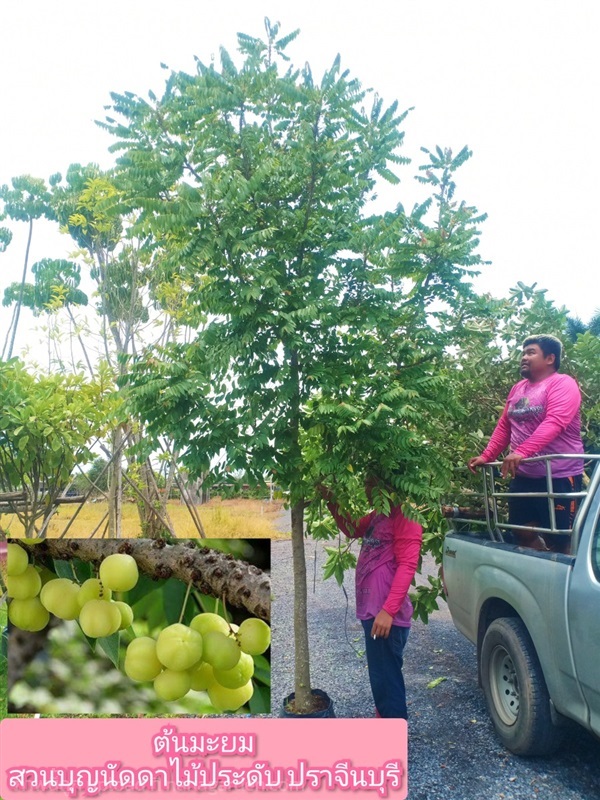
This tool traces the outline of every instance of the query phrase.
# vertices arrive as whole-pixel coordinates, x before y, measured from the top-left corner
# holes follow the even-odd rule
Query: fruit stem
[[[187,603],[191,590],[194,581],[190,581],[187,586],[187,588],[179,618],[178,622],[181,624],[184,616],[185,610]]]

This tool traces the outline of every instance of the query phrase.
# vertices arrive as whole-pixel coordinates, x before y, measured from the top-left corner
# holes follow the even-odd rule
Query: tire
[[[483,639],[480,658],[480,673],[487,706],[497,734],[505,747],[516,755],[529,756],[540,756],[549,755],[557,749],[562,739],[562,731],[553,723],[549,693],[533,643],[523,622],[517,618],[500,618],[493,621],[488,628]]]

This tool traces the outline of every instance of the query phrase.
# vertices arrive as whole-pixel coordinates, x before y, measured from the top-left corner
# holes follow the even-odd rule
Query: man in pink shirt
[[[581,396],[576,380],[567,375],[558,373],[562,350],[562,343],[552,335],[529,336],[524,342],[521,363],[521,381],[514,385],[509,393],[504,410],[487,446],[481,454],[469,460],[468,465],[473,473],[477,467],[494,460],[510,445],[510,451],[503,461],[501,469],[502,477],[512,476],[508,492],[547,492],[545,462],[521,463],[524,458],[555,453],[572,454],[583,453],[580,412]],[[547,498],[515,498],[509,498],[509,524],[546,528],[550,528],[550,516]],[[555,459],[551,461],[553,491],[559,493],[576,492],[581,490],[584,460],[576,457],[571,459]],[[570,545],[570,535],[545,534],[541,537],[534,533],[519,532],[517,539],[522,543],[540,549],[552,549],[566,553]],[[576,503],[568,503],[564,497],[555,500],[556,528],[565,530],[571,527]]]
[[[369,676],[377,716],[388,718],[407,718],[405,685],[402,672],[404,648],[408,637],[413,608],[407,594],[418,565],[422,540],[422,527],[405,517],[399,506],[392,507],[389,516],[374,511],[356,521],[339,513],[338,507],[330,501],[330,494],[325,487],[319,487],[340,530],[348,537],[362,539],[356,570],[356,613],[364,628]],[[373,477],[365,486],[368,500],[372,503],[372,492],[379,481]]]

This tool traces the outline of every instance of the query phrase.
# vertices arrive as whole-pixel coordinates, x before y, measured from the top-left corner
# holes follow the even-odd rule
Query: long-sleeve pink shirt
[[[422,540],[422,529],[420,525],[406,518],[398,507],[393,508],[388,516],[373,511],[355,523],[340,514],[331,502],[328,506],[341,531],[350,538],[362,538],[362,544],[356,567],[356,591],[357,619],[374,619],[382,608],[393,617],[392,625],[410,628],[413,607],[407,594],[418,565]]]
[[[510,444],[510,451],[527,457],[557,453],[583,453],[580,412],[581,397],[578,385],[574,379],[564,374],[554,373],[541,381],[535,382],[525,379],[514,385],[509,393],[504,410],[487,446],[481,455],[487,461],[494,461]],[[569,477],[583,473],[583,459],[554,459],[552,463],[552,474],[556,477]],[[544,477],[546,473],[544,461],[530,464],[520,464],[517,474],[527,477]]]

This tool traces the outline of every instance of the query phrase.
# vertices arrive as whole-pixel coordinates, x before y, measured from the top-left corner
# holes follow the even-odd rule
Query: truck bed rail
[[[572,536],[572,547],[576,548],[578,541],[578,532],[577,519],[585,505],[590,492],[600,481],[600,454],[549,454],[523,459],[521,463],[545,462],[546,470],[546,492],[513,492],[497,490],[495,470],[501,465],[503,461],[495,461],[482,465],[483,479],[483,500],[482,519],[471,513],[461,515],[462,508],[450,516],[453,522],[485,526],[489,537],[495,541],[505,542],[504,531],[522,531],[553,536],[568,534]],[[510,524],[501,520],[498,505],[499,501],[505,501],[510,497],[547,498],[549,512],[550,528],[535,527]],[[569,459],[581,459],[586,462],[596,462],[589,483],[585,491],[567,493],[554,491],[552,476],[552,460]],[[581,499],[572,528],[562,529],[557,528],[554,500],[558,498]]]

